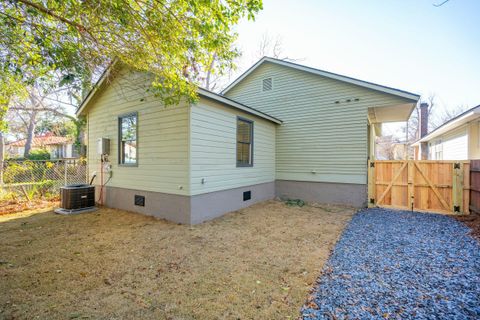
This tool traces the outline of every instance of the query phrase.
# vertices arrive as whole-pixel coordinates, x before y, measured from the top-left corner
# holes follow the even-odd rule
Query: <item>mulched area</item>
[[[480,243],[469,235],[469,228],[451,217],[442,215],[380,209],[361,210],[354,216],[335,248],[307,302],[302,310],[303,319],[480,319]]]

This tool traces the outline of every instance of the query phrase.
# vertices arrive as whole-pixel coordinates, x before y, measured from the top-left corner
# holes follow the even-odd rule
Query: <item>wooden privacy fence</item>
[[[370,207],[377,206],[391,208],[445,213],[468,214],[470,206],[470,161],[460,161],[398,160],[368,161],[368,197]],[[478,184],[479,196],[479,207],[480,205],[480,165]]]
[[[469,208],[472,213],[480,214],[480,160],[471,160],[470,169],[470,206]]]

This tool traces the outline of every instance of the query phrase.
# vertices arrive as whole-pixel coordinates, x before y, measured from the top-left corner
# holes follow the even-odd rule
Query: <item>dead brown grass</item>
[[[268,201],[197,226],[179,225],[132,213],[109,209],[102,209],[94,213],[72,216],[61,216],[48,212],[22,216],[10,221],[5,215],[0,223],[0,318],[13,319],[29,319],[37,317],[43,319],[231,319],[292,319],[296,318],[309,290],[320,271],[342,230],[353,214],[353,209],[334,207],[288,207],[281,202]]]
[[[16,199],[12,200],[0,201],[0,216],[5,215],[9,215],[15,213],[21,213],[25,211],[41,209],[49,208],[53,208],[58,205],[59,201],[55,199],[36,199],[28,201],[24,200],[18,200]]]

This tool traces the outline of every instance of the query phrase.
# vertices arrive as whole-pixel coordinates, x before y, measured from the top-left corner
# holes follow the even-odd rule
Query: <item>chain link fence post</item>
[[[67,166],[67,160],[63,160],[64,166],[64,185],[66,186],[68,182],[67,173],[68,175]]]

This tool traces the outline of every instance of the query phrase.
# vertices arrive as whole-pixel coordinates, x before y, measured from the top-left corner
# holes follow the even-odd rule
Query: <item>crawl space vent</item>
[[[271,91],[272,89],[272,78],[265,78],[267,79],[263,79],[263,91]]]
[[[243,192],[243,201],[246,201],[251,199],[251,191],[247,191]]]
[[[145,197],[140,195],[135,195],[134,200],[134,204],[137,206],[145,206]]]

